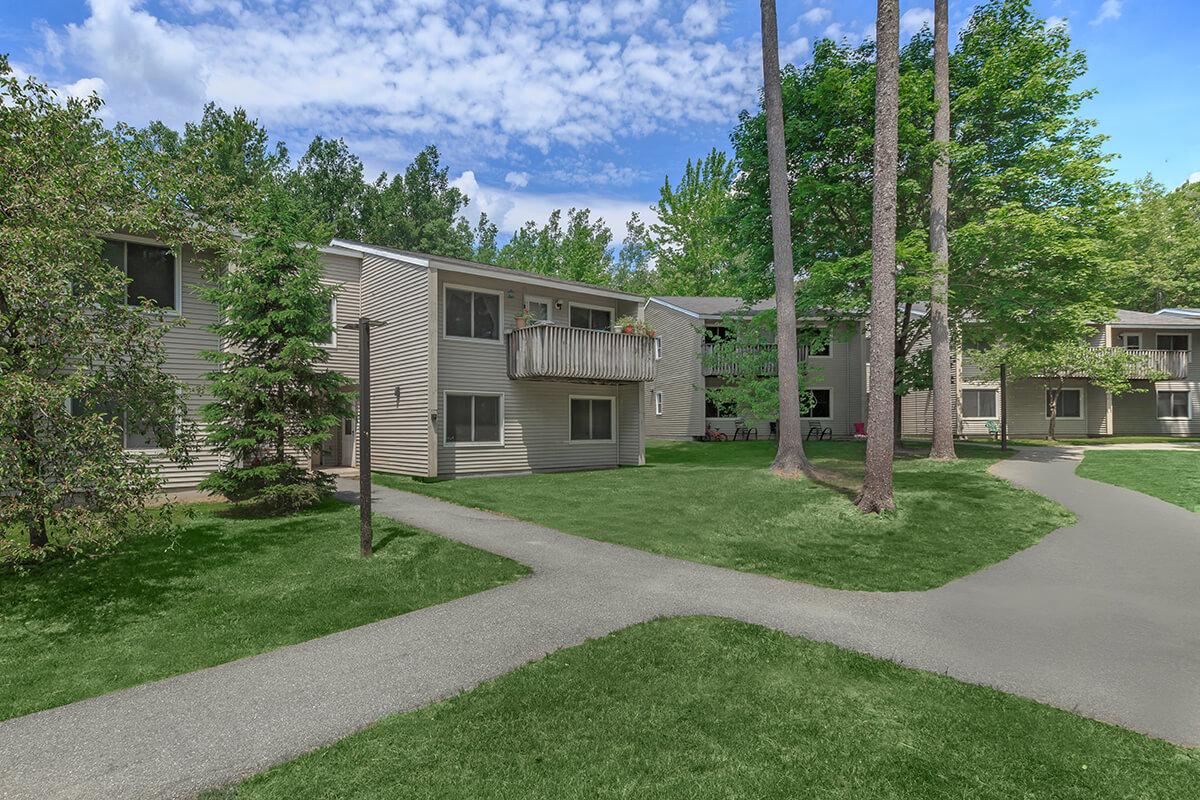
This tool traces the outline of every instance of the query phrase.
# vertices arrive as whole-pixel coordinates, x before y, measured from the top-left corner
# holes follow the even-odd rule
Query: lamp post
[[[1002,450],[1008,450],[1007,436],[1007,364],[1000,364],[1000,441]]]
[[[386,322],[360,317],[358,322],[345,326],[345,329],[359,331],[359,416],[358,421],[359,443],[360,499],[360,554],[363,558],[372,556],[373,546],[373,537],[371,511],[371,496],[372,492],[371,469],[370,412],[370,331],[372,327],[382,327]]]

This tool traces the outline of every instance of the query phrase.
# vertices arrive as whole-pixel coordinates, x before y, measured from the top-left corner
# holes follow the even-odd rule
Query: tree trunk
[[[871,350],[872,383],[880,389],[871,393],[869,401],[864,484],[856,504],[863,512],[874,513],[895,508],[893,494],[894,402],[890,397],[895,382],[894,337],[896,318],[896,214],[898,130],[899,15],[898,0],[877,0],[876,44],[877,50],[876,109],[874,151],[872,244]]]
[[[1048,440],[1055,441],[1055,436],[1057,409],[1057,404],[1062,386],[1050,390],[1049,414],[1048,433]]]
[[[42,513],[34,514],[30,522],[29,533],[29,542],[30,548],[36,550],[44,548],[48,545],[48,533],[45,516]]]
[[[950,117],[948,51],[948,0],[934,0],[934,93],[937,106],[934,124],[934,142],[940,149],[933,166],[930,218],[930,245],[933,263],[931,302],[933,436],[930,457],[939,460],[955,460],[952,367],[948,313],[948,243],[949,165]]]
[[[893,450],[897,449],[901,446],[902,434],[902,407],[903,397],[893,391],[893,400],[892,404],[893,410]]]
[[[764,77],[764,102],[767,125],[767,140],[777,319],[777,341],[780,411],[777,454],[772,468],[779,474],[792,474],[811,471],[811,465],[805,454],[801,428],[794,288],[795,273],[793,262],[787,172],[787,159],[783,115],[775,0],[761,0],[762,36],[762,54]]]

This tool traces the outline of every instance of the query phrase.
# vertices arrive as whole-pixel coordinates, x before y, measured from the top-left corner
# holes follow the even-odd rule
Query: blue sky
[[[472,197],[471,214],[484,209],[507,233],[527,219],[542,221],[553,207],[588,206],[605,217],[620,238],[627,214],[650,206],[666,173],[677,177],[686,159],[727,144],[738,110],[752,106],[761,80],[758,3],[715,0],[492,0],[342,0],[309,4],[285,0],[11,0],[0,5],[0,51],[10,53],[16,66],[70,92],[98,91],[107,103],[107,118],[141,124],[158,117],[178,126],[197,115],[205,101],[244,106],[298,155],[314,134],[345,138],[373,172],[401,168],[426,142],[439,145],[453,180]],[[1036,0],[1036,9],[1055,24],[1068,24],[1074,42],[1087,51],[1091,68],[1085,84],[1100,91],[1087,110],[1111,138],[1120,177],[1132,179],[1150,172],[1169,186],[1200,177],[1200,60],[1197,56],[1200,4],[1187,0]],[[782,54],[802,64],[821,35],[858,41],[873,31],[873,1],[784,0],[779,3]],[[901,5],[906,34],[931,19],[932,0],[907,0]],[[974,4],[950,0],[953,36]]]

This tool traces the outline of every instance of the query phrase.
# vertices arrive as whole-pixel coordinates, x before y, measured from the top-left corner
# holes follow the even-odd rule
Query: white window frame
[[[978,420],[983,421],[999,419],[998,411],[1000,406],[999,399],[999,387],[962,386],[961,392],[965,393],[969,391],[984,392],[992,392],[995,398],[995,406],[998,414],[990,416],[968,416],[964,413],[961,418],[964,420]],[[960,413],[964,405],[960,395],[959,402]]]
[[[333,349],[337,348],[338,327],[337,316],[337,297],[333,296],[330,302],[330,311],[332,330],[331,342],[314,342],[315,345],[324,349]]]
[[[444,283],[442,287],[442,336],[443,340],[478,343],[485,343],[493,345],[504,345],[505,326],[504,305],[505,294],[503,290],[448,283]],[[447,333],[448,321],[448,307],[447,296],[448,290],[466,291],[494,295],[498,298],[498,334],[496,339],[485,338],[470,336],[460,336]],[[472,300],[472,330],[474,329],[473,302]]]
[[[174,263],[174,308],[170,309],[158,307],[163,314],[169,316],[182,316],[182,252],[178,249],[169,247],[163,243],[150,238],[119,234],[101,236],[102,239],[113,242],[119,242],[124,245],[122,270],[128,279],[128,245],[132,243],[169,250],[172,254]],[[128,285],[124,289],[128,292]]]
[[[504,447],[506,435],[505,428],[505,395],[501,392],[495,392],[464,390],[444,390],[442,401],[442,446],[449,448],[475,448],[479,447],[494,448]],[[448,440],[448,396],[483,397],[499,397],[499,441],[482,441],[459,442]],[[472,412],[471,427],[473,436],[475,431],[474,411],[474,402],[471,403]]]
[[[804,420],[829,421],[833,419],[834,401],[834,392],[832,387],[828,386],[811,386],[804,389],[810,392],[820,390],[829,392],[829,409],[830,415],[822,417],[814,416],[809,416],[802,413],[800,418]]]
[[[593,310],[601,310],[608,311],[610,316],[610,326],[608,330],[611,332],[616,321],[617,316],[615,307],[589,304],[581,302],[569,301],[568,306],[567,326],[571,327],[571,310],[576,307],[585,308]]]
[[[654,345],[654,358],[656,361],[662,358],[662,338],[657,336],[653,338]]]
[[[553,316],[554,308],[553,301],[547,297],[531,295],[526,294],[523,298],[523,310],[528,308],[531,302],[541,303],[545,304],[547,311],[547,320],[538,320],[543,322],[553,323]]]
[[[1142,349],[1141,344],[1141,333],[1126,333],[1121,335],[1122,346],[1126,349],[1137,350]],[[1137,340],[1136,346],[1130,344],[1130,338]]]
[[[661,391],[654,391],[655,411],[656,416],[663,416],[663,395]]]
[[[127,421],[128,411],[123,406],[120,413],[120,426],[122,434],[122,452],[131,453],[138,453],[152,455],[161,455],[167,452],[168,448],[159,446],[144,448],[131,448],[127,446],[128,438],[128,428]],[[176,437],[180,434],[182,429],[183,417],[177,417],[174,426],[174,430]],[[68,414],[74,414],[75,398],[68,398],[66,402],[66,410]],[[184,416],[188,415],[186,410]]]
[[[1072,392],[1079,394],[1080,400],[1079,404],[1080,412],[1079,416],[1066,417],[1057,412],[1056,420],[1075,420],[1086,421],[1086,398],[1083,387],[1064,387],[1060,391],[1056,408],[1061,408],[1061,397],[1063,393]],[[1043,399],[1044,405],[1048,403],[1048,396],[1052,389],[1046,389]],[[1051,416],[1044,411],[1044,419],[1049,420]]]
[[[1155,388],[1155,399],[1156,419],[1161,420],[1188,420],[1192,419],[1192,413],[1191,392],[1186,389],[1163,389]],[[1186,400],[1187,415],[1182,417],[1178,416],[1158,416],[1158,403],[1157,398],[1160,393],[1180,393],[1185,394]]]
[[[568,428],[568,444],[573,445],[614,444],[617,440],[617,398],[612,395],[577,395],[571,394],[568,398],[567,418]],[[573,439],[572,434],[571,404],[575,400],[606,400],[610,402],[611,415],[610,438],[606,439]]]

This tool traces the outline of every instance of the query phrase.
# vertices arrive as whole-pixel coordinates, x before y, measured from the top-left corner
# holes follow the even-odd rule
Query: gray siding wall
[[[501,292],[501,317],[505,333],[513,328],[515,314],[524,306],[526,296],[550,299],[553,323],[568,325],[570,302],[613,309],[615,317],[639,314],[639,303],[606,299],[557,288],[537,287],[502,279],[438,271],[437,275],[436,324],[430,329],[436,333],[437,419],[436,431],[437,473],[445,476],[503,472],[545,471],[616,466],[621,463],[641,463],[641,416],[636,389],[623,410],[618,386],[541,380],[509,380],[504,337],[498,341],[453,339],[444,336],[444,285],[453,285]],[[501,444],[455,445],[444,443],[445,392],[502,394],[504,424]],[[571,396],[606,397],[615,400],[617,420],[615,442],[572,442],[569,437],[569,412]],[[629,452],[636,447],[636,457]]]
[[[652,302],[645,308],[645,318],[661,339],[662,356],[657,365],[656,380],[647,384],[645,405],[646,435],[651,438],[674,439],[688,439],[705,434],[705,416],[704,381],[701,362],[702,335],[699,329],[700,320]],[[662,392],[663,410],[662,416],[655,413],[654,392]]]
[[[358,336],[356,332],[343,329],[345,325],[356,323],[360,314],[360,285],[362,266],[361,259],[325,253],[321,257],[323,271],[322,282],[339,287],[335,299],[335,342],[328,350],[330,355],[327,368],[340,372],[356,382],[358,371]]]
[[[1118,336],[1124,334],[1139,334],[1141,346],[1147,349],[1157,349],[1156,334],[1189,334],[1191,351],[1189,367],[1185,378],[1156,382],[1135,382],[1134,386],[1147,391],[1138,392],[1113,397],[1114,434],[1120,435],[1200,435],[1200,363],[1195,352],[1200,346],[1200,328],[1154,329],[1141,330],[1135,327],[1113,327],[1113,344],[1119,344]],[[1184,391],[1189,393],[1191,419],[1157,419],[1157,390]]]
[[[363,260],[361,285],[362,307],[367,317],[388,323],[371,331],[371,370],[372,460],[374,469],[385,472],[421,475],[436,475],[436,466],[431,457],[433,426],[430,415],[437,406],[432,402],[435,394],[433,352],[435,273],[426,268],[368,254]]]

